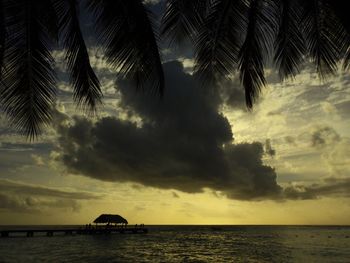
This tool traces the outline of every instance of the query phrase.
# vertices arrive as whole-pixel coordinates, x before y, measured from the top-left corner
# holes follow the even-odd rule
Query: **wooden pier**
[[[3,238],[14,236],[19,237],[32,237],[36,235],[41,234],[40,236],[45,235],[52,238],[55,234],[66,235],[98,235],[121,234],[143,234],[148,233],[148,229],[144,227],[136,227],[114,228],[103,228],[96,227],[92,228],[83,228],[61,229],[30,229],[8,230],[0,230],[0,237]]]

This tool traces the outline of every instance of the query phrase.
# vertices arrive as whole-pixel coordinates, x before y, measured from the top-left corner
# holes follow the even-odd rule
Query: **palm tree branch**
[[[51,38],[55,33],[55,29],[53,26],[56,22],[54,16],[49,22],[49,16],[43,15],[38,11],[44,6],[52,10],[51,2],[43,1],[38,1],[34,2],[27,0],[17,1],[12,7],[17,14],[12,18],[12,22],[9,28],[10,32],[5,56],[6,64],[6,71],[4,71],[4,83],[1,94],[1,104],[11,123],[19,132],[25,135],[30,139],[34,139],[37,135],[41,133],[43,126],[48,125],[51,120],[51,109],[55,99],[55,73],[53,67],[53,59],[50,52],[52,42]]]
[[[127,1],[117,0],[104,0],[100,1],[94,0],[89,0],[88,7],[94,13],[100,34],[99,38],[102,44],[105,48],[105,53],[107,60],[119,73],[123,77],[134,81],[137,87],[143,90],[148,89],[159,94],[163,94],[164,84],[164,75],[157,41],[158,37],[154,29],[154,21],[152,18],[152,14],[145,6],[141,0],[131,0]]]
[[[164,13],[162,17],[162,22],[161,35],[166,38],[170,40],[171,43],[174,42],[180,43],[189,38],[193,41],[195,36],[201,27],[207,8],[209,1],[205,0],[168,0],[165,2],[166,6]]]
[[[326,0],[317,0],[308,2],[305,6],[305,13],[303,19],[303,26],[307,40],[308,50],[311,57],[316,66],[317,71],[322,78],[323,78],[330,74],[336,73],[338,61],[340,60],[348,46],[348,36],[342,24],[332,10]]]
[[[243,17],[242,12],[242,2],[239,0],[234,1],[228,0],[215,0],[212,3],[207,17],[198,37],[195,49],[196,57],[195,71],[203,81],[203,83],[211,83],[219,78],[224,78],[233,72],[238,59],[237,60],[240,44],[240,39],[237,33],[242,27]]]
[[[273,1],[255,0],[251,0],[248,12],[247,23],[247,30],[244,42],[239,53],[239,57],[240,79],[245,89],[246,103],[248,108],[252,107],[254,102],[259,94],[262,88],[266,83],[264,70],[266,53],[267,55],[270,50],[270,46],[273,42],[275,23],[276,25],[276,17],[274,13],[276,7]],[[263,10],[268,7],[270,9]]]
[[[0,79],[2,78],[2,74],[4,65],[4,57],[6,46],[6,40],[7,34],[6,29],[5,12],[4,7],[5,9],[4,1],[2,0],[0,0]]]
[[[279,0],[280,7],[279,18],[279,30],[275,42],[275,53],[274,60],[279,70],[279,74],[281,79],[283,79],[289,76],[294,76],[299,73],[299,65],[303,60],[305,52],[305,43],[300,25],[301,23],[301,12],[302,10],[295,0]]]
[[[93,113],[96,109],[97,105],[101,104],[102,94],[100,87],[100,83],[91,66],[88,51],[80,27],[78,12],[78,0],[61,0],[57,8],[60,15],[60,31],[64,47],[66,51],[66,58],[71,81],[73,86],[73,97],[78,106]]]

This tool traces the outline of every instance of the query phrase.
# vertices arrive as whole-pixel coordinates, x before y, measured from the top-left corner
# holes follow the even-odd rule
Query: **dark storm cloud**
[[[311,142],[313,147],[320,147],[333,144],[340,141],[342,139],[341,138],[337,132],[332,128],[327,126],[323,127],[321,127],[312,133]]]
[[[263,164],[264,146],[260,143],[232,144],[233,137],[229,122],[218,110],[221,100],[215,89],[204,88],[196,85],[193,76],[185,73],[182,65],[178,62],[172,62],[164,65],[167,85],[165,95],[162,100],[136,92],[126,83],[118,83],[122,96],[121,106],[128,111],[130,115],[136,115],[142,118],[142,124],[110,117],[103,118],[95,123],[87,119],[75,117],[75,123],[70,126],[59,125],[59,149],[61,153],[61,159],[70,172],[84,175],[106,181],[133,182],[164,189],[174,189],[190,193],[201,192],[206,188],[221,192],[231,198],[246,200],[270,198],[276,198],[280,193],[281,189],[276,182],[276,175],[274,169]]]
[[[231,80],[222,80],[218,85],[220,88],[221,94],[225,104],[229,106],[233,109],[238,109],[245,110],[247,109],[246,104],[245,94],[238,77],[236,77]]]
[[[298,185],[286,187],[284,190],[285,198],[290,199],[300,200],[315,199],[325,196],[334,197],[350,197],[350,178],[332,178],[326,179],[323,183],[315,184],[309,185],[311,186]]]
[[[96,199],[100,198],[99,196],[83,192],[69,192],[56,189],[42,187],[40,186],[30,185],[4,180],[0,180],[0,211],[3,210],[14,212],[29,213],[40,213],[47,209],[55,208],[66,209],[77,211],[80,209],[80,205],[79,201]]]

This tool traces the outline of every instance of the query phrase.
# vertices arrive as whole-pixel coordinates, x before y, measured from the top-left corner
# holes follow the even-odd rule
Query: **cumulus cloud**
[[[258,142],[246,143],[234,143],[231,126],[226,117],[220,113],[221,107],[226,101],[222,99],[223,88],[205,88],[195,83],[196,76],[187,73],[181,62],[174,61],[164,64],[166,80],[166,91],[163,99],[142,94],[134,89],[129,83],[122,81],[117,82],[121,97],[119,104],[120,109],[127,114],[129,118],[105,117],[95,121],[77,116],[71,125],[56,123],[59,138],[55,157],[63,163],[69,173],[82,175],[101,180],[115,182],[131,182],[155,188],[176,190],[191,193],[198,193],[210,189],[214,192],[232,199],[247,200],[280,199],[292,199],[296,200],[317,198],[323,196],[347,196],[345,191],[347,184],[343,182],[332,183],[324,182],[313,185],[299,184],[283,188],[277,183],[275,169],[262,162],[264,155],[274,156],[276,152],[269,139],[262,143]],[[340,138],[335,130],[327,126],[313,128],[307,135],[308,144],[316,148],[339,143]],[[285,143],[297,146],[295,137],[289,136],[284,138]],[[242,97],[239,102],[244,101]]]
[[[55,208],[62,209],[68,209],[72,211],[79,211],[81,206],[79,201],[86,200],[99,199],[100,197],[91,193],[81,192],[72,192],[66,191],[34,185],[20,183],[7,180],[0,180],[0,211],[2,210],[14,212],[37,213],[41,213],[49,209]]]
[[[201,192],[206,188],[221,192],[230,198],[246,200],[269,198],[275,198],[280,194],[281,188],[277,183],[274,169],[263,164],[264,147],[260,142],[250,143],[232,144],[233,136],[229,122],[219,111],[221,100],[216,89],[205,88],[197,86],[193,76],[186,74],[181,62],[171,62],[164,65],[167,86],[165,95],[162,100],[136,92],[128,83],[122,82],[118,83],[122,94],[121,107],[128,111],[130,116],[139,116],[142,124],[110,117],[103,118],[96,122],[83,118],[75,117],[74,124],[69,126],[61,125],[58,129],[59,136],[58,147],[60,154],[60,159],[71,173],[81,174],[106,181],[133,182],[148,186],[166,189],[174,189],[190,193]]]

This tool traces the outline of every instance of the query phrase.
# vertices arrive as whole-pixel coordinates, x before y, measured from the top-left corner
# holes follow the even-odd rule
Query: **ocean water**
[[[133,234],[89,235],[59,236],[48,237],[44,236],[0,238],[0,262],[267,262],[314,262],[320,263],[325,262],[350,263],[350,227],[308,226],[219,226],[215,227],[209,226],[149,226],[149,234]]]

